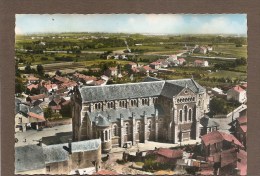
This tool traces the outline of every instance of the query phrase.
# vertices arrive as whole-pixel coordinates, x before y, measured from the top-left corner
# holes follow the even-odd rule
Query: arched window
[[[201,101],[199,99],[198,106],[202,105],[201,104]]]
[[[114,125],[113,126],[113,136],[118,136],[118,128],[116,124]]]
[[[145,100],[143,98],[142,100],[142,105],[146,104],[145,103]]]
[[[182,121],[182,110],[179,111],[179,117],[181,123]]]
[[[187,106],[185,106],[184,109],[184,115],[185,121],[187,121],[188,111]]]
[[[192,119],[192,112],[190,108],[189,110],[189,121],[193,120]]]

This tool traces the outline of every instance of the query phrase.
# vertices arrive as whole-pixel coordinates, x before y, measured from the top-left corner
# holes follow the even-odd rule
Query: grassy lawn
[[[209,77],[213,78],[211,77],[219,78],[224,77],[228,77],[232,79],[238,78],[242,79],[246,79],[247,77],[247,75],[248,74],[239,72],[231,71],[220,70],[220,71],[212,73],[209,74]]]
[[[243,57],[247,58],[247,46],[237,47],[236,48],[235,44],[231,44],[233,45],[217,45],[214,47],[213,45],[213,51],[220,53],[221,54],[216,56],[229,57],[235,57],[239,58]],[[215,55],[213,54],[212,54],[213,56]]]

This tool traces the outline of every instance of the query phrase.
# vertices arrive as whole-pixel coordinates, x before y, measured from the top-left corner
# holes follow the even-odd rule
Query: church
[[[175,143],[183,141],[194,140],[198,139],[200,135],[200,119],[208,110],[209,98],[205,89],[192,79],[166,80],[162,80],[148,76],[143,82],[100,86],[89,86],[75,87],[71,98],[72,102],[73,136],[73,141],[80,141],[100,138],[102,142],[102,152],[109,152],[112,147],[123,147],[128,144],[135,145],[139,143],[144,143],[148,141],[153,141]]]

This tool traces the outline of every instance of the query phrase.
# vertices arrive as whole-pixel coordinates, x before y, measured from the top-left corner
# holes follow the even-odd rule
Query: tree
[[[212,115],[221,114],[225,114],[227,113],[226,106],[227,103],[223,99],[214,97],[210,102],[209,105],[210,112]]]
[[[24,92],[24,87],[20,82],[16,82],[15,85],[15,93],[20,93]]]
[[[25,72],[26,74],[30,74],[32,71],[31,67],[32,66],[28,65],[25,67]]]
[[[43,74],[44,76],[44,69],[42,65],[37,65],[37,70],[38,74],[42,76]]]

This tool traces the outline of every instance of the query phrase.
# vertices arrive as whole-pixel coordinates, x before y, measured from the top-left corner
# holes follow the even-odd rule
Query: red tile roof
[[[203,63],[203,61],[201,60],[196,60],[193,62],[198,63]]]
[[[33,88],[37,89],[38,88],[38,84],[32,84],[28,86],[27,85],[27,89],[31,90]]]
[[[45,118],[43,116],[36,114],[32,112],[29,112],[28,115],[33,118],[39,119],[43,121],[45,121]]]
[[[143,70],[144,68],[147,72],[147,70],[152,70],[152,68],[148,66],[143,66]]]
[[[182,58],[177,59],[181,62],[184,62],[187,61],[183,58]]]
[[[150,63],[150,65],[160,65],[162,63],[158,62],[154,62]]]
[[[247,125],[241,125],[240,127],[243,132],[246,133],[247,131]]]
[[[44,94],[37,94],[39,95],[30,96],[28,97],[32,100],[36,100],[41,99],[48,97]]]
[[[206,146],[210,145],[224,141],[232,142],[237,145],[243,147],[243,146],[233,135],[224,133],[222,133],[224,132],[214,131],[212,132],[202,136],[202,140],[203,142]]]
[[[240,125],[241,124],[247,123],[247,116],[241,116],[243,117],[239,117],[236,119]]]
[[[53,78],[59,81],[64,83],[69,81],[69,79],[65,77],[57,76],[57,75]]]
[[[57,89],[57,84],[45,84],[44,87],[48,90],[50,90],[54,88],[55,86]]]
[[[232,88],[234,91],[241,93],[240,92],[246,91],[243,89],[243,88],[238,85]]]
[[[69,81],[69,82],[62,83],[61,86],[62,88],[66,88],[74,86],[77,86],[77,83],[73,81]]]
[[[148,154],[155,154],[163,156],[170,159],[181,158],[182,158],[183,154],[183,151],[181,150],[175,150],[164,148],[161,148],[148,152]]]

